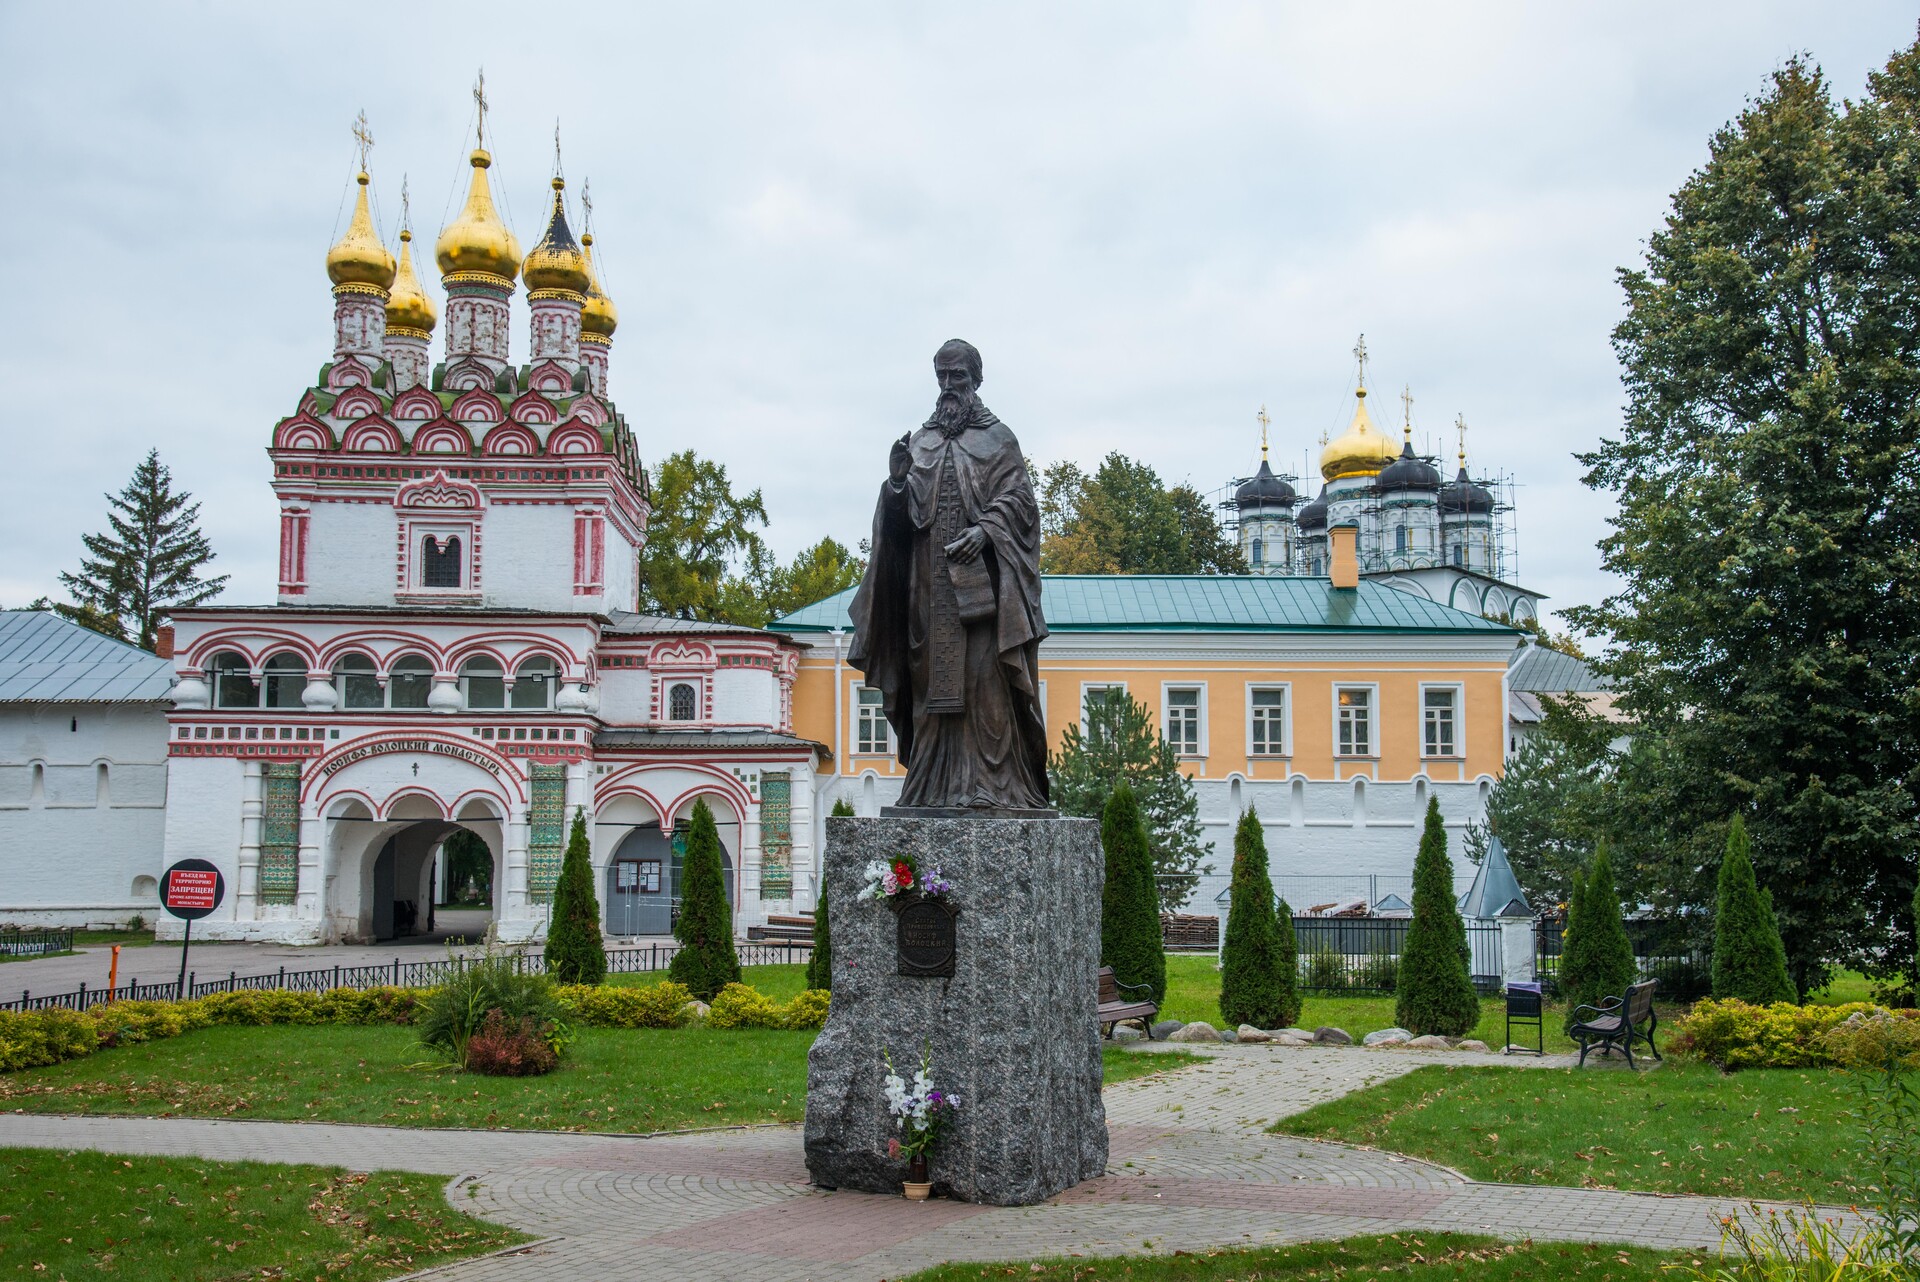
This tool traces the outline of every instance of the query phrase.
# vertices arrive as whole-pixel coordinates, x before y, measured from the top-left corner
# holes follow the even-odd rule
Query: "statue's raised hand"
[[[889,464],[891,479],[896,483],[905,481],[911,466],[911,455],[908,447],[909,435],[903,435],[891,448]]]

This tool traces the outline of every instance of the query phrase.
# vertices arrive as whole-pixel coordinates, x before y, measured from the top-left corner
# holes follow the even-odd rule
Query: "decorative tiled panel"
[[[792,895],[791,775],[782,773],[766,773],[760,779],[760,807],[761,897],[765,899],[786,899]]]
[[[258,867],[258,902],[288,904],[295,902],[298,888],[298,855],[300,820],[299,794],[300,766],[298,762],[268,762],[264,766],[261,843]]]
[[[549,899],[557,882],[564,851],[565,838],[566,765],[535,762],[531,767],[531,790],[529,856],[529,895],[535,902],[544,902]]]

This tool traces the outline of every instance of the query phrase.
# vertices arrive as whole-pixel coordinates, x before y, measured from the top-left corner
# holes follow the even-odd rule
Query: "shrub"
[[[559,984],[600,984],[606,977],[606,962],[600,926],[600,910],[593,882],[589,841],[583,810],[577,808],[554,894],[551,920],[544,954],[548,972]]]
[[[1566,1025],[1572,1027],[1575,1009],[1582,1005],[1597,1005],[1609,997],[1620,997],[1639,973],[1625,929],[1608,851],[1603,844],[1597,851],[1592,867],[1584,877],[1576,873],[1558,976],[1558,989],[1567,1006]]]
[[[1250,807],[1242,816],[1236,832],[1229,909],[1222,949],[1221,1013],[1229,1024],[1249,1024],[1262,1029],[1290,1026],[1299,1017],[1300,1005],[1297,980],[1297,960],[1290,950],[1283,956],[1274,893],[1270,878],[1263,831],[1255,809]]]
[[[1122,779],[1108,798],[1101,813],[1101,837],[1106,869],[1101,918],[1101,962],[1113,969],[1117,983],[1148,987],[1151,1001],[1162,1002],[1166,989],[1166,969],[1158,900],[1147,833],[1132,786]]]
[[[831,951],[829,921],[830,908],[827,890],[822,886],[818,899],[814,916],[813,945],[806,972],[806,985],[809,990],[829,991],[831,984]]]
[[[752,1028],[777,1028],[782,1026],[782,1009],[769,998],[747,985],[736,982],[727,984],[712,1000],[707,1018],[708,1027],[719,1029]]]
[[[1301,967],[1304,986],[1311,990],[1323,992],[1344,991],[1349,987],[1346,956],[1324,945],[1317,948],[1304,959]]]
[[[60,1009],[29,1012],[0,1012],[0,1071],[9,1071],[55,1064],[89,1054],[100,1044],[96,1024],[79,1013]]]
[[[84,1015],[95,1027],[100,1048],[111,1048],[170,1038],[217,1022],[206,998],[191,1002],[125,1001],[92,1007]]]
[[[683,866],[682,903],[673,933],[681,945],[669,964],[669,976],[701,1000],[711,1002],[726,985],[740,982],[740,967],[734,947],[730,911],[726,893],[720,843],[712,813],[704,799],[695,802]]]
[[[414,1022],[419,1005],[428,990],[384,986],[365,990],[333,989],[317,995],[318,1006],[326,1022],[350,1025],[407,1025]]]
[[[585,1026],[612,1028],[673,1028],[684,1022],[681,1011],[692,998],[684,985],[668,980],[661,983],[639,987],[609,987],[602,985],[567,985],[555,987],[556,1000]]]
[[[304,1025],[339,1022],[329,1017],[332,1012],[324,1009],[318,995],[306,992],[258,989],[243,989],[230,992],[211,994],[194,1002],[175,1004],[175,1008],[193,1006],[205,1011],[210,1023],[226,1025],[251,1025],[262,1026],[287,1024]]]
[[[1757,885],[1751,861],[1749,843],[1742,816],[1735,815],[1730,825],[1725,854],[1718,875],[1712,961],[1712,996],[1720,1000],[1734,998],[1758,1005],[1795,1001],[1799,996],[1788,974],[1785,951],[1771,905],[1771,896]]]
[[[784,1008],[782,1026],[791,1029],[823,1029],[829,1012],[830,994],[828,990],[809,988],[795,997]]]
[[[1398,956],[1385,952],[1373,952],[1368,955],[1358,968],[1359,986],[1376,991],[1395,992],[1400,962]]]
[[[416,1017],[420,1042],[464,1068],[469,1066],[470,1043],[492,1013],[498,1012],[510,1028],[517,1028],[521,1020],[530,1020],[535,1031],[557,1051],[566,1038],[565,1010],[557,999],[553,982],[544,974],[525,971],[511,954],[491,954],[459,971],[444,984],[425,993]]]
[[[1920,1021],[1911,1011],[1904,1016],[1882,1009],[1857,1010],[1819,1036],[1817,1043],[1833,1063],[1845,1068],[1874,1072],[1885,1070],[1889,1065],[1902,1070],[1920,1069]]]
[[[1800,1006],[1785,1002],[1763,1007],[1733,999],[1700,1001],[1678,1022],[1672,1048],[1679,1054],[1701,1059],[1727,1069],[1821,1067],[1835,1062],[1826,1035],[1854,1015],[1869,1015],[1882,1009],[1865,1002],[1834,1006]],[[1894,1017],[1909,1023],[1920,1018],[1920,1012],[1900,1012]]]
[[[465,1067],[470,1071],[493,1076],[529,1076],[546,1074],[558,1066],[559,1056],[543,1035],[541,1027],[529,1015],[511,1021],[496,1009],[488,1012],[466,1047]]]
[[[1472,986],[1465,928],[1457,910],[1453,886],[1453,870],[1441,815],[1436,798],[1430,800],[1415,866],[1413,913],[1396,978],[1396,1023],[1420,1035],[1463,1036],[1476,1026],[1481,1013],[1479,998]]]

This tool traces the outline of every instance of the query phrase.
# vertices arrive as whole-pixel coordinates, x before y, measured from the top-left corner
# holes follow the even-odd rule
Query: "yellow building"
[[[1407,893],[1427,797],[1437,797],[1450,830],[1478,819],[1503,761],[1507,727],[1507,671],[1518,640],[1514,629],[1353,574],[1351,528],[1335,528],[1334,576],[1044,576],[1043,607],[1051,634],[1039,650],[1042,698],[1054,747],[1094,693],[1118,685],[1146,706],[1196,782],[1204,837],[1215,845],[1214,869],[1223,882],[1231,859],[1231,829],[1247,806],[1257,806],[1266,830],[1277,886],[1295,905]],[[875,692],[847,664],[849,590],[773,624],[804,647],[793,689],[793,732],[830,750],[816,777],[819,815],[841,798],[869,816],[896,797],[904,774]],[[1473,868],[1456,859],[1463,890]]]

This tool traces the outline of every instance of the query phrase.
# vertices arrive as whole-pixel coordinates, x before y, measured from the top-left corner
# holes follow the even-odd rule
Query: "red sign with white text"
[[[168,909],[212,909],[217,906],[219,895],[219,874],[213,870],[204,870],[175,868],[169,873],[164,903]]]

